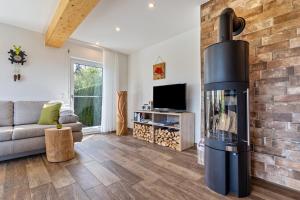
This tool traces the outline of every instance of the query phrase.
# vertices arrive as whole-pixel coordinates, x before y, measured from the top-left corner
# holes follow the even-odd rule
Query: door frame
[[[71,57],[70,60],[70,71],[69,88],[70,92],[69,93],[69,99],[70,107],[74,110],[74,71],[74,64],[77,63],[84,65],[87,65],[93,67],[102,68],[102,76],[103,74],[103,63],[98,62],[75,57]],[[86,134],[90,134],[99,133],[101,129],[101,126],[96,126],[94,127],[89,127],[83,128],[83,133]],[[102,97],[103,99],[103,96]]]

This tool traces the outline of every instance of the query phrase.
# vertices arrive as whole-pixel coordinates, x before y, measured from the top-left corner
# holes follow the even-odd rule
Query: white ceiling
[[[148,8],[148,4],[149,0],[102,0],[102,1],[80,26],[72,36],[75,40],[76,39],[94,43],[99,41],[101,46],[112,48],[122,52],[129,53],[150,45],[161,41],[201,25],[200,24],[199,10],[200,0],[156,0],[156,6],[153,10]],[[120,32],[115,31],[116,26],[121,28]]]
[[[182,33],[200,26],[199,12],[200,0],[102,0],[92,12],[72,35],[72,39],[94,44],[98,41],[101,46],[116,50],[128,54],[144,47],[160,42],[178,34]],[[43,33],[45,32],[58,4],[58,0],[0,0],[0,23],[4,23]],[[147,4],[151,1],[155,1],[155,9],[149,9]],[[115,31],[116,26],[121,28],[120,32]]]
[[[26,29],[42,33],[46,32],[48,23],[49,23],[53,15],[58,4],[58,0],[0,0],[0,23],[3,23],[12,25]]]

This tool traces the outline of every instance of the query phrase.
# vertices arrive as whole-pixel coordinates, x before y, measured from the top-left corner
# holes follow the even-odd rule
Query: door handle
[[[249,105],[250,101],[249,96],[249,88],[247,88],[247,143],[249,147],[250,145],[250,112]]]

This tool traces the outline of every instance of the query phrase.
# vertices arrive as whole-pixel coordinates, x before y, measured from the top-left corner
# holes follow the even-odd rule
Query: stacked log
[[[156,129],[155,132],[155,143],[156,143],[163,146],[172,148],[173,149],[180,151],[180,134],[178,130],[159,129],[158,129]]]
[[[148,125],[146,125],[135,123],[134,126],[133,132],[133,136],[139,139],[140,139],[153,143],[154,141],[152,130],[152,127]]]

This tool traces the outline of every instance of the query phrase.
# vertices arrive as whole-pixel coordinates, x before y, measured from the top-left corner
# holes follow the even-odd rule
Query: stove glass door
[[[214,91],[207,91],[206,94],[206,137],[214,140],[223,141],[221,142],[236,144],[238,140],[237,133],[237,90],[216,90]]]

